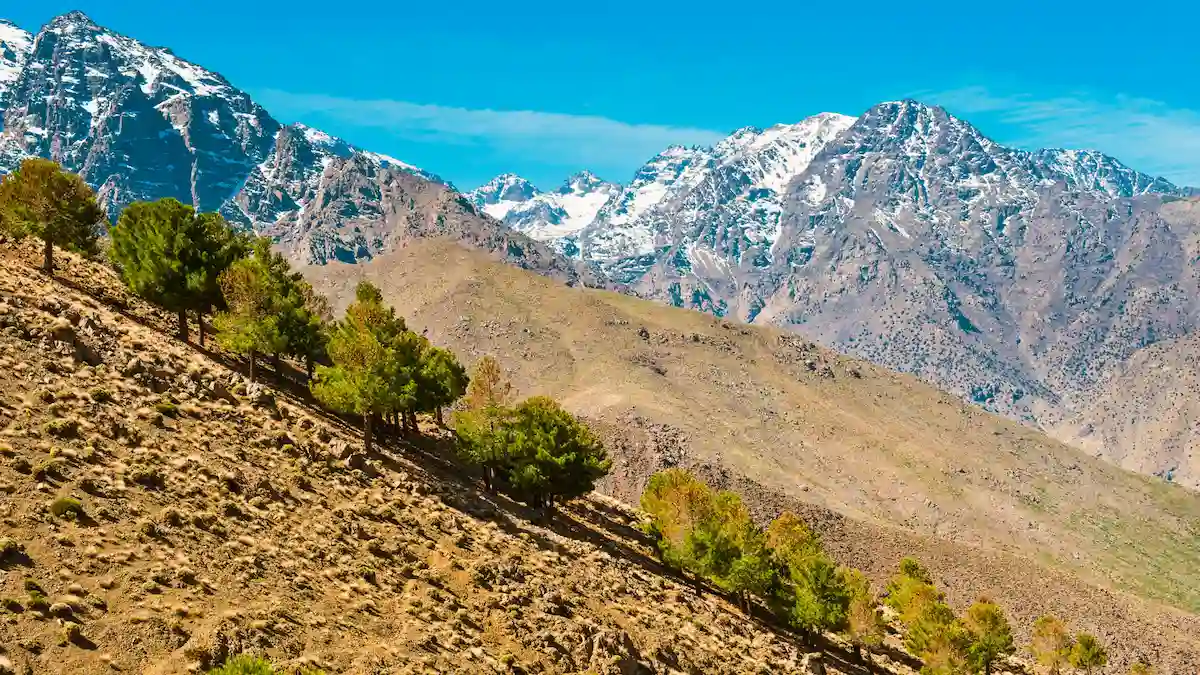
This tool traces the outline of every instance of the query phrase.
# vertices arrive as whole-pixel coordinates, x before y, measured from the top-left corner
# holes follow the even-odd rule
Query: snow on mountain
[[[26,31],[5,20],[0,20],[0,129],[2,129],[2,119],[5,106],[5,95],[8,90],[17,79],[24,64],[32,48],[33,36]]]
[[[553,242],[558,249],[571,256],[578,256],[575,235],[594,222],[599,211],[621,191],[620,186],[600,179],[590,172],[584,171],[571,176],[554,192],[541,192],[527,180],[513,174],[503,174],[465,196],[486,213],[507,225],[535,239]]]
[[[514,174],[508,173],[496,177],[486,184],[466,194],[467,198],[477,205],[487,214],[498,220],[503,221],[509,212],[513,209],[528,202],[541,193],[527,180]]]

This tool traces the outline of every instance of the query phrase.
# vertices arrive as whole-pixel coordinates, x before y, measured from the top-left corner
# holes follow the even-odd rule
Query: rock
[[[804,655],[801,662],[801,668],[802,672],[812,675],[825,675],[826,671],[823,657],[823,653],[819,652],[809,653]]]

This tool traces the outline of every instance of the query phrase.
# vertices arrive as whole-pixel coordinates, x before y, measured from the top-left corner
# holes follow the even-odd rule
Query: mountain
[[[283,124],[221,76],[180,58],[167,49],[150,47],[97,25],[81,12],[57,16],[34,37],[7,23],[0,26],[0,99],[3,103],[3,130],[0,134],[0,174],[15,168],[25,156],[48,156],[81,175],[95,188],[112,218],[131,201],[172,197],[202,210],[216,210],[238,225],[272,237],[292,260],[302,264],[368,258],[420,236],[444,236],[484,249],[514,264],[545,273],[568,283],[602,283],[594,274],[542,244],[482,216],[439,177],[391,157],[360,149],[326,133],[298,124]]]
[[[1121,391],[1111,378],[1138,349],[1190,335],[1197,327],[1194,229],[1200,220],[1185,189],[1136,171],[1099,152],[1051,149],[1030,152],[1002,146],[942,109],[907,100],[877,105],[856,118],[826,112],[792,124],[740,129],[713,147],[667,147],[621,186],[583,171],[546,193],[509,174],[463,196],[434,174],[302,125],[282,123],[218,74],[100,27],[78,11],[55,18],[34,37],[10,24],[0,24],[0,173],[32,155],[53,157],[94,185],[112,216],[131,200],[174,197],[272,238],[294,262],[305,265],[367,260],[427,237],[445,237],[570,284],[613,285],[643,297],[747,322],[788,327],[829,346],[920,377],[981,406],[1054,432],[1100,454],[1191,485],[1199,480],[1182,444],[1150,461],[1132,459],[1130,434],[1108,434],[1103,447],[1079,440],[1101,390]]]
[[[1049,430],[1087,411],[1112,371],[1140,347],[1194,332],[1198,286],[1193,239],[1199,216],[1177,205],[1188,202],[1189,191],[1130,168],[1099,152],[1053,149],[1030,152],[1002,146],[944,110],[909,100],[877,105],[857,118],[823,113],[793,125],[741,129],[712,148],[671,148],[651,160],[573,241],[581,257],[641,296],[742,321],[789,327],[835,349],[917,375],[986,408]],[[1191,484],[1200,479],[1178,453],[1167,453],[1150,466],[1129,458],[1127,465],[1155,474],[1176,466],[1173,477]],[[1131,457],[1120,446],[1095,451],[1108,458]]]
[[[578,256],[577,235],[586,227],[593,223],[601,209],[605,207],[621,189],[619,185],[604,181],[587,171],[583,171],[572,176],[554,192],[541,192],[527,180],[513,174],[504,174],[465,195],[488,215],[501,221],[506,225],[535,239],[553,241],[559,250],[570,256]]]

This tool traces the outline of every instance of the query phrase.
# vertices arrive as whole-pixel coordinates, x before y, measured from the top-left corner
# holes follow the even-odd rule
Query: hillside
[[[790,329],[825,346],[916,376],[975,404],[1048,431],[1083,413],[1106,377],[1140,347],[1193,333],[1196,326],[1195,212],[1185,207],[1187,191],[1098,152],[1052,149],[1030,152],[1002,145],[944,109],[908,100],[877,104],[856,117],[823,113],[796,124],[739,130],[711,148],[671,148],[647,162],[621,191],[609,194],[591,223],[564,233],[547,220],[531,223],[542,195],[518,190],[493,203],[494,183],[471,194],[507,223],[597,266],[641,296],[742,321]],[[1111,435],[1085,446],[1131,470],[1160,474],[1174,466],[1185,485],[1195,482],[1189,462],[1171,451],[1151,457],[1131,446],[1127,437]]]
[[[956,603],[967,603],[982,591],[996,596],[1027,624],[1040,612],[1058,611],[1120,646],[1125,659],[1140,654],[1192,665],[1200,652],[1200,577],[1200,499],[1194,493],[1122,470],[1027,428],[971,407],[912,378],[834,354],[785,332],[736,324],[614,293],[570,289],[500,264],[451,243],[422,241],[366,264],[311,267],[305,274],[343,307],[359,277],[371,278],[412,325],[471,359],[493,352],[512,371],[522,394],[549,393],[605,430],[618,460],[606,491],[632,501],[651,472],[673,464],[687,466],[718,483],[735,486],[766,516],[786,504],[806,508],[838,555],[882,578],[906,552],[928,559]]]
[[[0,564],[0,673],[82,675],[122,672],[162,675],[206,670],[245,650],[265,655],[281,667],[315,666],[327,673],[583,673],[621,675],[636,673],[806,673],[812,647],[744,615],[722,597],[664,575],[636,527],[640,515],[599,496],[576,501],[547,523],[517,504],[483,494],[449,462],[444,432],[427,425],[422,442],[387,441],[370,457],[359,452],[358,433],[292,395],[249,384],[220,359],[165,336],[171,320],[124,293],[112,272],[64,254],[58,282],[29,269],[36,250],[0,246]],[[822,645],[830,673],[863,674],[837,643]],[[899,674],[911,671],[883,656],[878,663]]]

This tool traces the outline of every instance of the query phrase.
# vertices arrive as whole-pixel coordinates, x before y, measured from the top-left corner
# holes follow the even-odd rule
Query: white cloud
[[[268,89],[256,95],[265,106],[292,114],[313,114],[353,126],[380,130],[400,138],[430,142],[487,145],[516,159],[531,159],[590,167],[643,162],[670,145],[712,145],[726,135],[703,129],[646,124],[631,124],[603,117],[531,111],[512,111],[458,108],[390,100],[358,100],[314,94],[297,94]]]
[[[1001,124],[1000,133],[990,133],[1000,142],[1027,148],[1059,147],[1102,151],[1143,172],[1165,177],[1180,185],[1200,186],[1200,111],[1172,107],[1159,101],[1121,95],[1106,97],[1088,94],[1053,97],[1039,97],[1028,94],[1002,94],[977,86],[938,92],[922,92],[913,97],[944,107],[952,113],[970,120],[972,115],[990,118]]]

